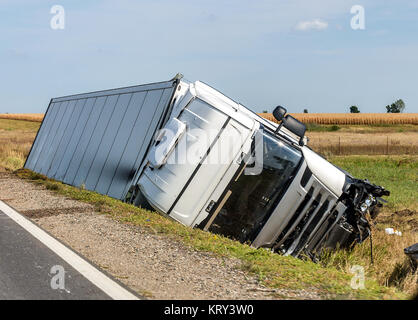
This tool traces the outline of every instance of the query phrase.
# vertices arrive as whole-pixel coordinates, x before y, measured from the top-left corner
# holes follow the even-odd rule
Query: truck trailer
[[[75,95],[52,99],[25,164],[26,168],[67,184],[83,188],[146,208],[152,209],[185,225],[223,235],[258,248],[262,247],[283,254],[297,257],[308,256],[315,260],[324,248],[350,247],[367,239],[371,233],[371,220],[375,218],[384,200],[380,197],[389,195],[389,191],[366,180],[357,179],[328,161],[309,147],[305,125],[293,117],[280,105],[272,112],[278,123],[265,119],[201,81],[190,82],[178,75],[170,81]]]

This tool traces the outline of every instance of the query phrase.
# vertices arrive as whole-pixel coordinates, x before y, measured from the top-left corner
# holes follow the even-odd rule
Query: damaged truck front
[[[149,206],[188,226],[197,227],[233,238],[256,247],[270,248],[286,255],[299,256],[303,254],[315,258],[322,248],[348,247],[364,241],[370,234],[370,219],[376,217],[382,201],[381,197],[390,194],[383,188],[372,184],[366,180],[358,180],[332,164],[309,148],[305,135],[305,126],[279,107],[273,113],[280,124],[265,120],[202,82],[191,83],[180,80],[173,104],[171,118],[157,136],[147,157],[146,165],[138,177],[136,188],[130,199],[140,206]]]

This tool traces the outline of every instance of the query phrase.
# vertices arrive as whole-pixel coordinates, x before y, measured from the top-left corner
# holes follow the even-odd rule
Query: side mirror
[[[295,118],[290,115],[288,115],[282,120],[282,125],[300,138],[299,143],[299,145],[303,146],[303,140],[306,130],[306,125],[301,122]]]
[[[282,121],[287,111],[284,107],[280,106],[277,106],[272,113],[274,117],[277,121]]]

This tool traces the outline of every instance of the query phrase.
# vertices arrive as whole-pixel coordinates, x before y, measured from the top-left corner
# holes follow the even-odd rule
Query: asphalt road
[[[70,258],[68,263],[36,237],[4,212],[5,210],[0,212],[0,300],[36,300],[40,299],[53,300],[105,300],[113,298],[90,281],[72,266]],[[87,265],[92,275],[92,279],[104,279],[110,283],[103,285],[106,291],[106,286],[122,292],[121,299],[130,299],[135,298],[113,281],[91,265]],[[26,223],[26,218],[18,216],[22,220]],[[88,268],[83,264],[84,270]],[[64,247],[64,251],[69,249]],[[58,247],[63,245],[59,243]]]

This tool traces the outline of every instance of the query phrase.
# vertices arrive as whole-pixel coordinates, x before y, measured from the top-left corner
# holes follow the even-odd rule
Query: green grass
[[[418,156],[342,156],[340,157],[330,157],[330,161],[336,165],[346,170],[356,178],[367,179],[373,183],[384,187],[391,192],[391,196],[387,198],[388,202],[385,209],[398,211],[403,209],[418,210]]]
[[[354,247],[351,251],[341,250],[331,253],[321,260],[321,264],[326,267],[333,266],[340,270],[347,270],[350,265],[358,264],[364,267],[368,276],[378,280],[380,284],[395,287],[409,294],[417,294],[418,272],[413,273],[413,268],[409,260],[403,253],[403,249],[418,242],[418,157],[414,156],[350,156],[346,157],[330,157],[331,162],[349,171],[356,178],[368,178],[371,182],[383,186],[392,192],[387,198],[388,202],[376,220],[373,229],[373,247],[374,265],[370,260],[370,240]],[[392,227],[403,232],[401,237],[387,235],[383,229]]]
[[[319,125],[314,123],[310,123],[305,125],[308,132],[330,132],[337,131],[341,129],[341,127],[337,125]]]
[[[184,226],[180,224],[154,212],[148,211],[96,193],[62,184],[27,170],[20,170],[16,173],[20,177],[45,186],[54,192],[73,199],[92,204],[98,212],[109,215],[115,220],[148,229],[151,232],[169,237],[174,241],[178,241],[193,249],[212,253],[221,257],[239,258],[242,263],[242,269],[258,277],[266,286],[274,288],[297,289],[314,289],[326,298],[357,299],[404,299],[408,296],[395,288],[390,288],[379,285],[375,279],[371,278],[366,279],[366,288],[362,290],[353,290],[350,286],[351,274],[332,265],[325,267],[310,261],[305,261],[291,257],[286,257],[276,254],[264,249],[256,249],[224,237]]]
[[[307,123],[306,126],[308,132],[326,132],[339,131],[343,133],[374,133],[387,134],[399,132],[418,132],[418,125],[408,124],[399,125],[399,124],[394,125],[392,124],[381,124],[359,125],[345,125],[341,124],[337,125],[321,125],[313,123]]]
[[[18,120],[4,119],[0,119],[0,130],[11,131],[24,131],[37,132],[40,126],[40,122],[35,122]]]

